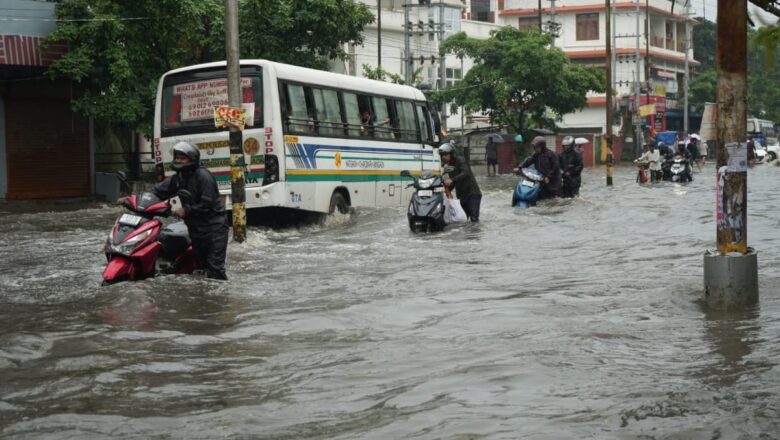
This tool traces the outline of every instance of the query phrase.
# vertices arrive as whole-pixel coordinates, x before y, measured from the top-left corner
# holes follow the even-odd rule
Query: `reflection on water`
[[[413,235],[408,230],[404,207],[359,210],[356,214],[281,230],[251,226],[245,245],[231,243],[228,255],[229,282],[222,283],[195,276],[170,276],[100,288],[102,243],[120,208],[87,203],[41,210],[0,205],[0,376],[0,438],[36,438],[497,438],[561,439],[598,438],[775,438],[780,430],[778,360],[780,356],[780,278],[775,272],[780,242],[774,199],[780,168],[759,166],[750,171],[750,244],[758,249],[761,298],[757,307],[726,314],[709,311],[701,303],[703,250],[714,246],[714,168],[708,168],[691,184],[635,185],[633,167],[616,168],[614,187],[606,188],[603,169],[587,170],[580,199],[548,201],[526,211],[509,207],[514,177],[480,178],[484,196],[480,223],[459,225],[434,235]]]

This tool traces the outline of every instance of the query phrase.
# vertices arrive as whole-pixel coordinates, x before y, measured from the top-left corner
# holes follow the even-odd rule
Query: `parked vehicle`
[[[541,182],[544,176],[535,169],[536,168],[530,168],[521,168],[520,173],[521,178],[518,182],[512,196],[512,206],[518,208],[527,208],[531,206],[535,206],[538,200],[541,189]]]
[[[419,177],[413,177],[408,170],[403,170],[400,175],[414,179],[413,183],[407,186],[414,188],[414,192],[411,197],[407,213],[408,220],[410,229],[414,232],[431,232],[440,231],[445,228],[444,209],[445,211],[444,200],[445,190],[441,176],[435,175],[429,170],[423,171]]]
[[[103,286],[124,281],[133,281],[152,277],[160,273],[167,274],[187,274],[195,271],[196,265],[187,228],[183,221],[177,221],[164,226],[159,218],[170,215],[171,207],[168,201],[161,200],[150,191],[128,196],[124,206],[131,212],[121,214],[115,222],[104,245],[104,251],[108,261],[103,271]]]

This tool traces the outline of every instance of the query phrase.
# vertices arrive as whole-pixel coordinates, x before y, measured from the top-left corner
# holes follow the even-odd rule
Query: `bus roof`
[[[271,68],[279,79],[284,79],[299,82],[362,92],[396,97],[420,101],[426,101],[425,96],[419,89],[409,86],[362,78],[336,73],[258,59],[241,60],[241,66],[257,65],[266,68]],[[162,76],[166,76],[196,70],[227,66],[225,61],[216,62],[194,65],[172,70]]]

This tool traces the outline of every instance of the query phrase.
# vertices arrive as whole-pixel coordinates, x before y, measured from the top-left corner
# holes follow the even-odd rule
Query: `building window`
[[[520,17],[518,20],[518,30],[528,30],[539,29],[539,17]]]
[[[446,86],[451,87],[455,85],[462,80],[462,73],[461,69],[446,68]]]
[[[599,40],[599,13],[587,13],[585,14],[576,14],[576,38],[578,41],[587,40]]]

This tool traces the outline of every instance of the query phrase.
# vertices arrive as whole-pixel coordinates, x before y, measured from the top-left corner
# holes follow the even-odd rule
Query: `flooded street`
[[[249,229],[248,243],[228,246],[227,284],[190,276],[172,276],[99,288],[104,260],[102,245],[121,208],[93,202],[54,205],[48,213],[0,203],[0,439],[186,438],[321,439],[776,439],[780,433],[780,234],[780,167],[760,164],[749,172],[748,243],[758,250],[760,305],[740,313],[716,314],[703,307],[703,252],[715,246],[714,167],[711,163],[691,184],[636,185],[632,166],[616,167],[613,188],[606,187],[603,167],[585,170],[581,199],[552,201],[526,211],[509,208],[515,177],[479,178],[483,193],[481,224],[454,227],[436,235],[412,235],[406,221],[406,209],[359,209],[355,216],[330,219],[326,224],[287,230]]]

